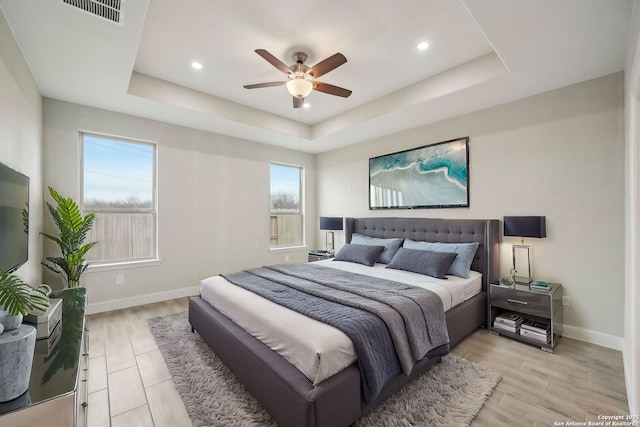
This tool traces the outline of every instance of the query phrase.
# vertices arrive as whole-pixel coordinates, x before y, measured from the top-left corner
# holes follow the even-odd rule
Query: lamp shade
[[[320,230],[343,230],[343,217],[320,217]]]
[[[288,90],[291,95],[298,98],[304,98],[310,94],[313,88],[313,84],[310,81],[303,78],[296,78],[289,80],[286,84]]]
[[[526,237],[537,238],[542,238],[546,237],[546,216],[504,216],[504,236]]]

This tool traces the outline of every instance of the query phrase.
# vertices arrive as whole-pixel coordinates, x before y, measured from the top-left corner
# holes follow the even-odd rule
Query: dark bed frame
[[[395,392],[436,362],[431,360],[420,360],[409,376],[400,374],[384,387],[378,398],[368,404],[361,400],[360,375],[357,362],[314,387],[310,381],[291,364],[200,298],[192,297],[189,303],[189,321],[192,327],[235,374],[242,383],[282,427],[331,427],[348,426],[377,404]],[[462,243],[479,242],[479,247],[470,269],[483,273],[481,293],[448,311],[446,316],[451,348],[487,321],[487,285],[499,279],[498,258],[499,220],[391,218],[345,218],[345,235],[348,244],[353,233],[382,238],[401,237],[419,241]]]

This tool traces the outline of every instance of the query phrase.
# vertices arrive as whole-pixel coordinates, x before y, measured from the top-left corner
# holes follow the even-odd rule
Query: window
[[[84,213],[95,213],[94,225],[89,237],[90,241],[99,242],[87,253],[87,260],[94,264],[105,264],[157,259],[156,214],[156,200],[155,196],[156,178],[156,147],[154,143],[144,142],[123,138],[85,133],[81,133],[83,157],[82,188],[82,204]]]
[[[271,248],[279,248],[303,245],[303,171],[302,167],[272,163],[270,167],[270,224]]]

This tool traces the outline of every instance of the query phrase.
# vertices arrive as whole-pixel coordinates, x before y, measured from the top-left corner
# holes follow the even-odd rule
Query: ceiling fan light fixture
[[[313,88],[312,82],[303,78],[298,77],[287,81],[286,86],[290,94],[295,97],[300,98],[304,98],[308,96],[311,92]]]
[[[251,89],[272,87],[286,85],[288,91],[293,97],[293,109],[305,108],[304,99],[314,90],[331,95],[347,98],[352,94],[352,91],[331,84],[315,81],[314,79],[324,75],[347,62],[346,57],[339,52],[323,60],[311,67],[304,64],[307,57],[306,53],[300,52],[294,53],[293,57],[295,64],[288,66],[264,49],[255,49],[256,53],[288,77],[287,81],[268,82],[255,84],[245,85],[244,89]]]

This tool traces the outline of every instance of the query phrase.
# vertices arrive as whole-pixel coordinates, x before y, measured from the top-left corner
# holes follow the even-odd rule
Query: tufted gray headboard
[[[472,270],[480,272],[483,276],[483,290],[487,289],[489,283],[496,283],[499,279],[499,220],[467,219],[436,219],[414,218],[370,218],[345,218],[345,237],[346,243],[350,243],[352,234],[356,233],[372,237],[385,238],[401,237],[419,241],[454,243],[464,243],[479,242],[479,247],[471,267]]]

